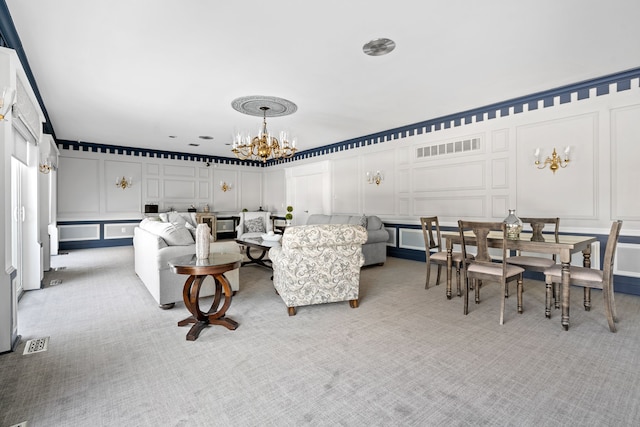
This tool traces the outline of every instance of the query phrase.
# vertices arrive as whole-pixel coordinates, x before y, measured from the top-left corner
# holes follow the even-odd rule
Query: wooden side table
[[[204,327],[208,325],[220,325],[234,331],[240,324],[224,315],[231,304],[233,292],[224,274],[226,272],[240,267],[242,259],[241,254],[225,253],[213,253],[206,259],[198,260],[194,254],[174,259],[168,262],[173,273],[189,275],[183,289],[183,297],[185,305],[192,315],[178,322],[178,326],[183,326],[194,323],[185,338],[190,341],[195,341]],[[215,282],[215,292],[211,308],[204,313],[199,306],[199,296],[203,282],[207,276],[212,276]],[[220,305],[224,293],[224,304]]]

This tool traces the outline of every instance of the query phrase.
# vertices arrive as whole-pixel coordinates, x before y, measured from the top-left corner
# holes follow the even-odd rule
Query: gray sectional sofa
[[[354,224],[364,226],[367,231],[367,240],[362,246],[362,251],[365,259],[364,266],[377,264],[382,266],[386,260],[386,244],[389,237],[388,233],[379,217],[362,215],[358,216],[313,214],[308,217],[307,225],[316,224]]]

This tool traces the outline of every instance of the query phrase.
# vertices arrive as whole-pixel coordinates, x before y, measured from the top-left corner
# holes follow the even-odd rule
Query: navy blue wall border
[[[59,242],[59,250],[87,249],[92,248],[123,246],[133,246],[133,238],[105,239],[104,236],[104,228],[105,224],[129,224],[138,221],[139,223],[140,219],[131,219],[129,220],[97,220],[93,221],[89,220],[85,221],[58,221],[56,226],[73,225],[85,225],[89,224],[93,225],[98,224],[100,233],[99,235],[99,239],[93,240],[83,240]]]
[[[385,228],[394,228],[396,237],[395,247],[387,247],[387,252],[388,256],[417,261],[426,262],[426,256],[424,251],[402,248],[399,247],[399,241],[400,229],[410,229],[421,230],[421,226],[409,224],[392,224],[384,223]],[[640,296],[640,278],[614,275],[614,290],[618,292]],[[608,235],[595,235],[602,249],[600,252],[600,265],[603,266],[605,249],[608,238]],[[640,236],[621,236],[618,241],[620,243],[627,243],[640,245]],[[529,272],[525,272],[525,277],[531,279],[544,281],[544,277],[541,273]],[[441,226],[441,232],[458,232],[457,227],[447,227]],[[559,233],[566,234],[590,236],[594,234],[576,233]],[[425,278],[426,276],[426,266],[425,268]]]

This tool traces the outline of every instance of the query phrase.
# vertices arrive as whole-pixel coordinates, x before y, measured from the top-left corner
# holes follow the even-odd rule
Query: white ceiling
[[[58,139],[231,157],[228,144],[235,128],[256,131],[262,119],[241,114],[230,107],[233,98],[256,95],[284,97],[298,105],[298,111],[291,116],[268,119],[270,132],[287,129],[294,133],[302,150],[350,139],[633,68],[640,66],[640,0],[484,0],[414,1],[346,0],[301,1],[297,0],[245,1],[182,0],[6,0]],[[383,37],[395,40],[396,49],[387,56],[371,57],[361,52],[365,42]],[[200,134],[213,136],[214,140],[199,140]]]

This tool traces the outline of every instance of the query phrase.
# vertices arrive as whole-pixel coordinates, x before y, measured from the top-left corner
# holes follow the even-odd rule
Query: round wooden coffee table
[[[185,305],[192,315],[178,322],[178,327],[193,323],[194,324],[187,334],[186,339],[192,341],[197,339],[202,329],[208,325],[221,325],[230,330],[235,330],[239,324],[235,321],[224,316],[231,303],[233,293],[229,283],[223,273],[240,267],[242,259],[241,254],[225,253],[215,253],[204,259],[196,259],[195,254],[178,258],[168,261],[173,273],[189,275],[183,289],[183,297]],[[203,282],[207,276],[212,276],[215,282],[215,292],[212,304],[209,310],[204,313],[199,307],[199,296]],[[224,303],[219,307],[224,293]]]

